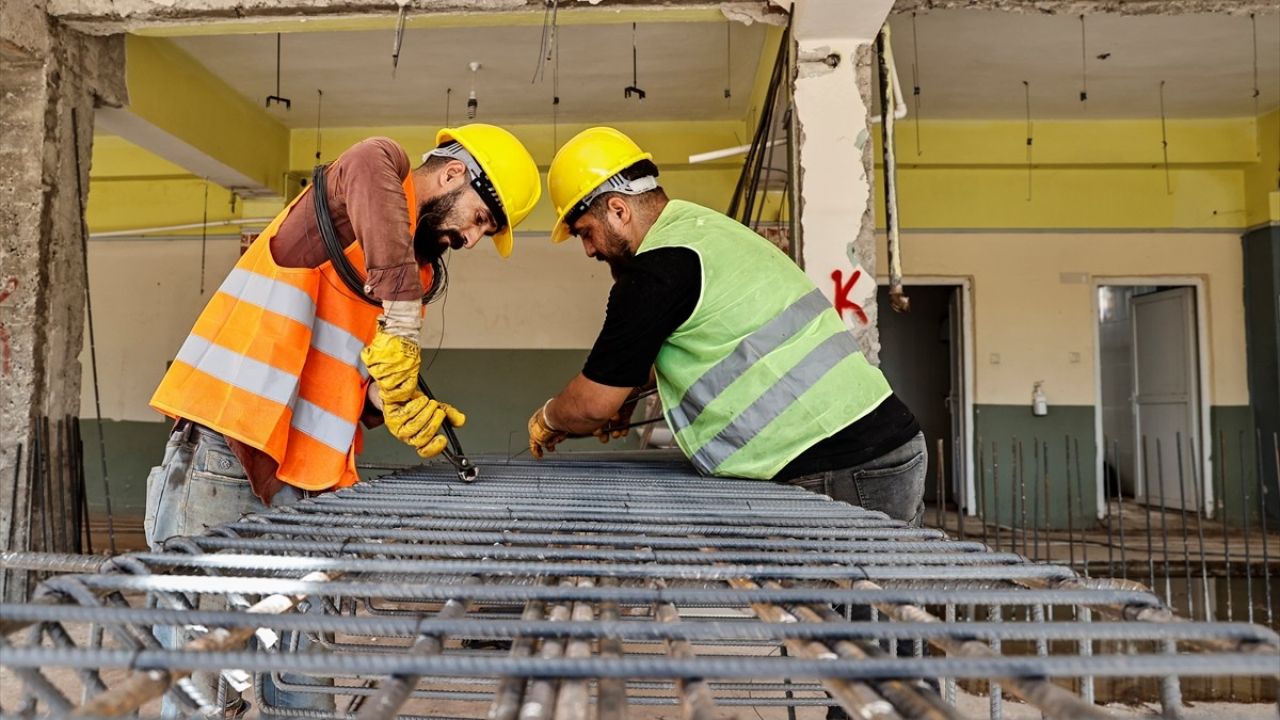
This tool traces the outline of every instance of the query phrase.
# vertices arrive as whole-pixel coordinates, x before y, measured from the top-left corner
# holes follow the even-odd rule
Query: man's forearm
[[[550,400],[545,407],[546,420],[557,430],[576,435],[588,435],[608,422],[618,412],[634,388],[608,386],[596,383],[579,374],[566,387],[562,392]]]

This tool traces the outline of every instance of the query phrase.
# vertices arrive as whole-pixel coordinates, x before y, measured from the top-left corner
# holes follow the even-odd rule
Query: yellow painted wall
[[[921,154],[917,155],[913,121],[901,122],[897,135],[898,195],[902,227],[919,229],[1046,228],[1135,229],[1150,228],[1241,229],[1250,225],[1245,188],[1247,174],[1259,167],[1258,123],[1251,119],[1170,121],[1170,168],[1167,180],[1161,152],[1159,121],[1038,122],[1034,130],[1033,165],[1027,170],[1024,124],[1007,122],[922,122]],[[877,170],[877,220],[883,227],[883,175]],[[875,156],[880,157],[880,143],[877,135]]]
[[[1209,345],[1210,401],[1215,406],[1248,404],[1240,237],[1235,232],[1131,233],[1061,232],[1028,233],[1008,232],[939,233],[908,233],[902,237],[904,274],[967,277],[972,280],[975,341],[975,402],[982,404],[1023,404],[1028,402],[1034,381],[1043,380],[1051,402],[1092,405],[1095,396],[1094,281],[1123,277],[1187,276],[1204,279],[1207,295]],[[882,236],[877,251],[883,268],[886,247]],[[998,364],[992,363],[992,354],[1000,355]],[[1063,273],[1077,274],[1064,280]]]
[[[126,35],[126,79],[129,91],[129,111],[269,188],[280,189],[289,145],[289,132],[284,126],[232,88],[168,40]]]
[[[1023,404],[1034,380],[1045,380],[1051,402],[1088,405],[1094,401],[1093,277],[1176,275],[1202,277],[1207,287],[1211,402],[1215,405],[1247,404],[1239,231],[1280,195],[1266,192],[1266,158],[1280,155],[1280,141],[1268,145],[1263,135],[1280,122],[1280,112],[1256,122],[1251,120],[1173,123],[1170,138],[1200,138],[1203,148],[1186,147],[1172,174],[1172,195],[1166,191],[1163,166],[1152,161],[1150,148],[1125,149],[1151,132],[1147,123],[1043,124],[1037,136],[1044,163],[1032,171],[1032,200],[1026,200],[1026,170],[1016,163],[1021,130],[1017,124],[944,123],[923,125],[924,155],[916,157],[910,123],[901,126],[899,179],[906,275],[946,275],[972,278],[976,340],[976,403]],[[574,242],[552,247],[544,238],[554,218],[545,199],[525,226],[511,261],[499,262],[487,245],[456,257],[450,305],[433,309],[426,339],[429,346],[440,342],[438,319],[446,319],[445,348],[587,348],[601,315],[609,281]],[[101,363],[131,398],[104,410],[123,418],[146,418],[145,397],[202,305],[194,282],[199,265],[199,242],[101,241],[90,244]],[[108,139],[97,146],[88,214],[94,231],[200,221],[204,183],[197,179],[157,179],[167,168]],[[727,123],[643,123],[620,126],[655,154],[670,194],[721,209],[727,204],[741,160],[689,167],[687,155],[745,142],[749,127]],[[433,144],[434,128],[326,128],[322,153],[326,160],[365,136],[388,135],[403,143],[414,161]],[[514,126],[545,170],[554,150],[553,132],[562,143],[582,126]],[[266,216],[278,211],[279,202],[240,203],[232,214],[225,190],[210,188],[209,218]],[[314,135],[301,129],[292,133],[289,169],[305,173],[314,161]],[[206,273],[215,285],[235,261],[232,240],[211,241]],[[1062,282],[1062,272],[1087,274],[1089,283]],[[553,312],[567,313],[553,324],[539,319]],[[132,171],[145,180],[123,180]],[[164,311],[138,309],[161,304]]]
[[[1269,222],[1280,222],[1280,108],[1258,119],[1258,162],[1245,172],[1245,181],[1248,210],[1247,225],[1251,227]]]
[[[90,171],[91,182],[109,179],[128,179],[153,178],[170,179],[182,177],[190,177],[191,173],[182,167],[158,156],[135,144],[115,135],[97,133],[94,137],[93,150]]]
[[[189,177],[184,179],[134,181],[113,179],[91,180],[88,204],[86,210],[91,232],[109,232],[154,227],[201,223],[204,216],[206,200],[206,181]],[[253,216],[243,214],[243,204],[237,201],[234,212],[231,206],[231,193],[216,184],[208,183],[207,216],[210,222]],[[198,230],[189,232],[200,234]]]

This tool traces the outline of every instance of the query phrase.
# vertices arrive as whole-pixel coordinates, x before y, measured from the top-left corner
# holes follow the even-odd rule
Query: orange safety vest
[[[371,380],[359,354],[376,333],[376,319],[382,310],[353,295],[327,261],[318,268],[290,268],[278,266],[270,253],[270,243],[301,194],[273,220],[248,249],[207,304],[150,401],[150,406],[171,417],[188,419],[265,452],[278,463],[277,478],[307,491],[349,486],[358,481],[355,460],[363,445],[359,424]],[[412,174],[403,181],[412,235],[418,221]],[[358,238],[344,252],[354,268],[366,267],[362,245]],[[420,268],[424,289],[432,285],[431,267]]]

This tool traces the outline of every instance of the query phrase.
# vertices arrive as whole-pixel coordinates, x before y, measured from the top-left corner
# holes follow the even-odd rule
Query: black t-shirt
[[[638,387],[648,382],[650,370],[663,343],[692,314],[701,293],[701,269],[698,254],[688,248],[668,247],[645,252],[633,258],[619,274],[610,293],[604,325],[585,363],[583,374],[592,381],[614,387]],[[809,448],[783,468],[773,479],[781,480],[859,465],[895,449],[910,440],[920,429],[915,417],[896,395],[891,395],[868,414]]]

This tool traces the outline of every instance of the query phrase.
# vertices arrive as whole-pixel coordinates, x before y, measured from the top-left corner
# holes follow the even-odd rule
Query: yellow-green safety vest
[[[663,344],[654,363],[665,416],[679,446],[702,473],[720,476],[769,479],[805,450],[867,414],[892,393],[882,373],[865,359],[856,341],[825,296],[788,257],[757,234],[721,213],[688,202],[670,201],[647,234],[636,254],[666,247],[685,247],[698,254],[701,267],[701,294],[691,315]]]

